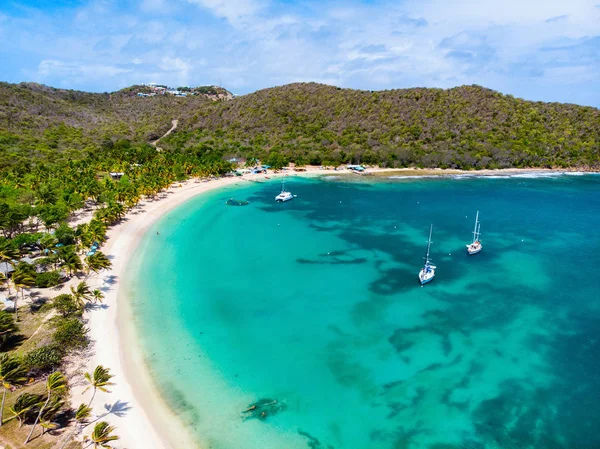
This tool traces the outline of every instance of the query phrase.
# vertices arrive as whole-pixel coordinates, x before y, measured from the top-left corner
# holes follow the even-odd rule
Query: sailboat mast
[[[432,223],[430,226],[430,232],[427,246],[426,261],[426,266],[429,262],[429,259],[430,247],[432,232]]]
[[[478,239],[478,214],[479,212],[477,211],[476,217],[474,230],[473,233],[474,234],[473,239],[473,243],[475,243]]]

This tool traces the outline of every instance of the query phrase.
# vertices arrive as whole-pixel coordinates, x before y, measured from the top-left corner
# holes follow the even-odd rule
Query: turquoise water
[[[372,182],[365,178],[291,179],[288,186],[299,197],[290,203],[275,204],[278,182],[241,184],[205,194],[167,215],[148,232],[136,254],[128,284],[133,294],[133,308],[148,362],[167,400],[206,448],[231,449],[287,448],[340,449],[426,449],[479,448],[591,449],[600,447],[600,262],[600,176],[589,175],[542,178],[519,177],[499,179],[389,179]],[[418,278],[430,223],[433,228],[432,259],[438,267],[434,282],[420,288]],[[244,418],[243,409],[264,398],[276,400],[283,408],[264,420]],[[466,254],[476,211],[480,211],[483,251],[474,257]],[[224,205],[230,197],[251,201],[245,208]]]

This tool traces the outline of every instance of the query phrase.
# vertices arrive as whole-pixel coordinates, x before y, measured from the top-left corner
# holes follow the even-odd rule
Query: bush
[[[63,352],[57,344],[50,344],[33,350],[27,353],[23,358],[24,365],[30,373],[35,374],[51,371],[57,368],[61,364],[63,356]]]
[[[36,282],[36,286],[40,288],[44,288],[53,287],[61,283],[61,277],[58,271],[51,271],[37,274],[35,281]]]
[[[52,305],[63,317],[67,317],[73,315],[81,316],[82,310],[80,306],[76,302],[72,295],[68,294],[62,294],[55,297],[52,301]]]
[[[59,321],[57,325],[57,329],[54,335],[54,341],[64,349],[83,349],[88,345],[89,341],[87,335],[88,330],[85,328],[83,323],[78,318],[67,318]]]

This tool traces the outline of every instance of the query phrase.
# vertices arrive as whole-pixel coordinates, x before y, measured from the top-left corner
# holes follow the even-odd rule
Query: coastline
[[[116,427],[115,433],[121,437],[115,444],[116,448],[174,449],[198,447],[183,424],[161,396],[147,367],[131,316],[130,303],[124,290],[120,285],[126,274],[129,261],[147,230],[165,214],[200,194],[225,186],[265,179],[264,175],[248,175],[241,177],[220,179],[203,182],[192,180],[176,184],[162,193],[154,200],[144,200],[130,212],[122,222],[108,229],[108,239],[102,250],[113,260],[112,269],[90,277],[88,282],[92,288],[104,288],[106,297],[103,306],[86,313],[93,347],[91,355],[84,361],[79,361],[83,371],[92,371],[97,364],[108,367],[115,376],[113,380],[115,384],[109,393],[98,392],[93,405],[94,413]],[[569,170],[517,169],[468,171],[431,169],[367,169],[375,174],[388,175],[400,174],[412,177],[415,171],[418,177],[438,175],[503,175],[548,172],[548,173],[565,172]],[[76,408],[81,402],[88,403],[91,392],[85,392],[80,372],[72,389],[71,401]],[[312,176],[342,174],[351,174],[347,171],[308,168],[302,172],[288,171],[289,176]],[[282,175],[270,175],[273,181]]]
[[[110,368],[114,384],[107,393],[98,391],[92,407],[94,414],[116,427],[115,433],[121,438],[114,444],[115,448],[175,449],[197,447],[184,425],[169,408],[157,389],[146,364],[136,333],[135,327],[129,318],[131,313],[127,294],[120,285],[126,274],[129,260],[147,230],[166,213],[202,193],[244,181],[237,178],[222,178],[207,182],[186,181],[179,187],[171,187],[153,201],[143,201],[128,214],[125,220],[109,229],[108,239],[102,250],[112,259],[113,265],[111,269],[90,277],[87,281],[92,288],[102,288],[105,292],[104,305],[86,313],[89,334],[93,347],[91,354],[85,361],[79,361],[80,369],[71,389],[71,403],[76,407],[82,402],[87,403],[91,395],[82,379],[83,372],[92,371],[98,364]]]

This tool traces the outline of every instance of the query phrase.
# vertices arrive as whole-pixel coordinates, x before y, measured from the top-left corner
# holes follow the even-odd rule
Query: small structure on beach
[[[1,262],[0,265],[0,271],[6,278],[10,275],[15,271],[14,267],[11,263],[7,262]]]

